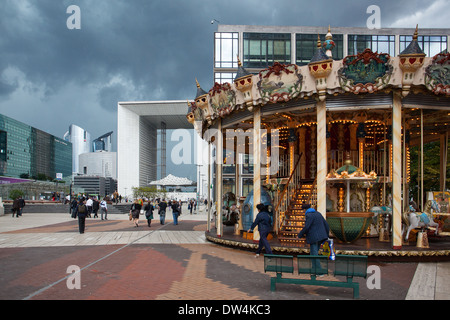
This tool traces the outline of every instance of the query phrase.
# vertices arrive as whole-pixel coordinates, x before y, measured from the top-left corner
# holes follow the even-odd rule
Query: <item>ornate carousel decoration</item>
[[[450,53],[440,53],[433,57],[430,65],[426,68],[425,73],[425,84],[427,88],[437,95],[444,95],[448,97],[450,96]]]
[[[270,103],[285,102],[295,98],[300,94],[302,87],[302,75],[300,74],[297,66],[293,64],[285,65],[275,62],[273,66],[261,71],[259,74],[259,79],[257,86],[264,104],[270,102]]]
[[[382,89],[388,85],[392,71],[392,67],[390,64],[390,54],[374,52],[368,48],[361,53],[354,55],[347,56],[343,61],[343,67],[338,71],[340,86],[347,92],[352,92],[356,94],[363,93],[373,93]]]
[[[409,92],[415,76],[417,70],[423,66],[425,57],[426,56],[420,47],[417,40],[418,38],[418,28],[416,25],[416,30],[414,34],[413,39],[406,49],[399,55],[400,60],[399,63],[400,68],[403,72],[402,83],[402,95],[407,96]]]
[[[211,115],[211,119],[213,120],[220,117],[221,118],[232,113],[235,108],[236,104],[236,96],[235,91],[233,91],[229,83],[219,84],[220,83],[215,83],[214,87],[210,90],[208,95],[209,97],[209,104],[212,111]]]
[[[253,96],[252,92],[253,86],[253,75],[243,68],[242,64],[238,56],[238,71],[236,76],[234,80],[234,84],[238,94],[243,94],[244,104],[240,105],[242,109],[246,105],[252,112],[253,104]]]
[[[202,110],[198,107],[197,106],[195,102],[190,103],[192,102],[187,101],[188,107],[188,113],[186,116],[189,123],[193,126],[196,131],[200,130],[203,123],[203,119]]]
[[[332,38],[331,29],[329,25],[328,30],[324,43],[322,44],[323,50],[325,50],[326,55],[331,58],[332,56],[332,51],[335,47],[335,43]]]
[[[326,97],[327,89],[327,79],[330,74],[332,70],[333,60],[323,51],[320,39],[318,35],[317,50],[315,54],[308,65],[310,73],[315,79],[316,90],[317,90],[319,100],[323,101]],[[331,46],[327,48],[331,49]]]
[[[209,125],[211,124],[212,120],[212,116],[208,103],[208,93],[201,88],[196,78],[197,92],[195,99],[195,106],[200,109],[203,116],[203,119],[207,121]]]

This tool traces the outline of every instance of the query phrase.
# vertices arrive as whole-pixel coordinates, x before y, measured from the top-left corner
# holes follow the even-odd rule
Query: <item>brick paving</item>
[[[126,244],[100,245],[91,245],[88,240],[82,244],[71,246],[61,246],[55,245],[34,247],[31,243],[27,246],[0,248],[0,300],[164,300],[179,301],[202,300],[251,301],[256,300],[273,301],[296,300],[352,300],[352,290],[344,288],[332,288],[286,284],[278,284],[275,292],[270,291],[270,277],[274,275],[263,271],[263,257],[255,258],[252,252],[225,247],[208,242],[189,243],[186,235],[179,243],[164,242],[142,243],[136,239]],[[381,289],[367,289],[366,279],[358,279],[360,286],[360,300],[402,300],[406,298],[418,264],[414,263],[377,263],[381,271]],[[140,228],[135,228],[123,217],[105,221],[89,219],[87,225],[87,232],[83,235],[108,233],[135,234],[139,232],[153,234],[166,232],[173,235],[207,230],[205,218],[192,216],[181,221],[178,226],[173,225],[169,219],[163,227],[156,218],[149,229],[142,220]],[[76,236],[77,222],[68,218],[64,222],[59,215],[56,223],[40,223],[37,227],[12,228],[6,224],[14,222],[7,217],[0,217],[0,238],[19,235],[30,237],[41,234],[59,236]],[[82,289],[68,289],[67,268],[73,264],[81,269],[80,283]],[[335,280],[334,276],[327,276],[322,280]]]

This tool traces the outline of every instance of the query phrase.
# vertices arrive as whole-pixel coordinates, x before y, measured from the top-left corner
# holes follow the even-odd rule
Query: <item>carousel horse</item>
[[[420,228],[435,227],[435,235],[438,235],[439,224],[433,221],[430,211],[420,212],[415,212],[415,208],[410,204],[410,212],[404,212],[407,216],[406,222],[407,221],[409,225],[407,229],[407,233],[405,239],[408,240],[410,231],[416,228]],[[429,210],[434,207],[433,211],[440,208],[432,203],[435,200],[428,200],[424,208]]]
[[[374,212],[374,216],[372,218],[372,222],[375,227],[375,228],[379,233],[378,216],[379,215],[385,215],[384,217],[385,219],[383,224],[385,229],[392,229],[385,227],[390,225],[391,218],[392,212],[392,208],[388,206],[375,206],[370,209],[370,212]]]
[[[222,200],[223,198],[223,205],[222,209],[223,215],[223,224],[224,224],[228,226],[238,223],[239,217],[239,209],[237,208],[236,201],[236,197],[232,192],[228,192],[223,195]]]

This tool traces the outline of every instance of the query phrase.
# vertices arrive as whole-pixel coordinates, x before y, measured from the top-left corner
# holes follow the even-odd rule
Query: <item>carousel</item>
[[[448,237],[448,193],[445,186],[447,161],[448,135],[450,128],[450,53],[441,53],[433,57],[426,57],[417,42],[418,32],[417,27],[412,42],[400,55],[394,57],[368,49],[340,60],[332,59],[334,44],[330,29],[323,42],[318,37],[317,50],[307,66],[275,64],[257,74],[248,73],[240,62],[237,76],[232,83],[216,84],[206,93],[197,81],[197,94],[193,102],[189,102],[187,118],[201,137],[208,143],[210,156],[208,181],[215,186],[210,213],[215,217],[214,224],[208,219],[207,238],[212,241],[240,246],[252,246],[259,238],[257,230],[249,236],[245,231],[256,216],[258,203],[265,203],[273,216],[273,245],[277,251],[304,251],[310,247],[296,236],[305,224],[303,204],[310,204],[326,218],[330,226],[331,233],[342,252],[367,238],[384,244],[383,252],[396,255],[416,253],[427,254],[428,241],[424,240],[431,230],[437,236]],[[440,141],[440,153],[435,170],[440,171],[440,189],[431,194],[424,189],[423,151],[424,143]],[[411,193],[411,147],[419,149],[418,191]],[[251,192],[243,193],[243,165],[251,175]],[[439,248],[433,250],[433,255],[450,256],[450,247],[439,241]],[[230,211],[234,212],[232,232],[228,232]],[[366,255],[370,244],[359,246]],[[233,209],[228,202],[233,198]]]

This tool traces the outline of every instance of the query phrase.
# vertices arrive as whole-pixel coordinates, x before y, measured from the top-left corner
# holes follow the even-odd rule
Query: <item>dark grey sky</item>
[[[418,23],[420,27],[450,28],[450,0],[421,1],[417,0],[379,1],[318,0],[314,1],[288,0],[269,1],[263,0],[163,0],[0,0],[0,113],[60,137],[67,131],[70,124],[74,123],[89,131],[94,138],[110,131],[117,133],[117,102],[135,100],[182,100],[194,98],[196,92],[195,77],[206,90],[213,86],[213,37],[218,25],[209,23],[213,18],[224,24],[269,25],[342,26],[365,26],[370,14],[365,12],[370,5],[378,5],[381,10],[381,27],[414,27]],[[70,16],[66,11],[70,5],[78,5],[81,11],[81,30],[69,30],[65,23]]]

